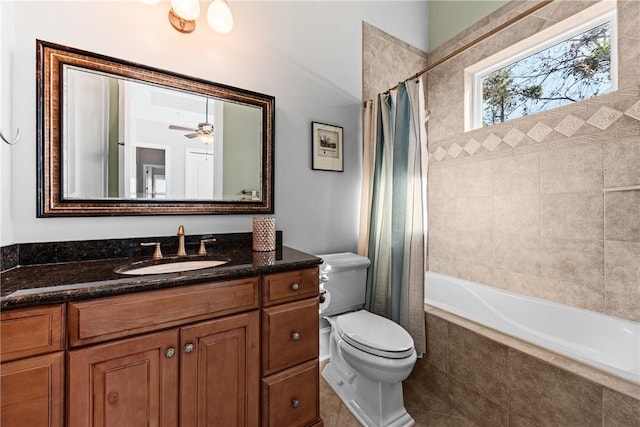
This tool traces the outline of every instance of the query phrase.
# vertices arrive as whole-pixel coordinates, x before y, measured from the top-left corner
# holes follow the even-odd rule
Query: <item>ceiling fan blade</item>
[[[192,139],[192,138],[196,138],[198,135],[198,133],[193,133],[184,135],[186,137]]]
[[[169,129],[174,130],[188,131],[192,131],[195,129],[191,128],[174,125],[169,125]]]

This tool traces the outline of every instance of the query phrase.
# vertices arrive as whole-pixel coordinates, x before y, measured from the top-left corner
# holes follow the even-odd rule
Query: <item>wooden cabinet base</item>
[[[0,367],[0,425],[4,427],[45,427],[64,426],[63,422],[64,368],[64,352],[58,352],[50,354],[23,359],[18,361],[3,363]]]
[[[323,426],[319,413],[318,332],[318,267],[313,267],[234,279],[200,283],[187,286],[71,302],[54,306],[11,310],[0,314],[0,410],[0,426],[5,427],[177,427],[256,427],[298,427]]]

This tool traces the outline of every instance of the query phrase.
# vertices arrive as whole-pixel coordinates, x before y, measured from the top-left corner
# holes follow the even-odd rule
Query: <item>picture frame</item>
[[[344,172],[343,130],[343,127],[317,122],[312,122],[312,170],[318,170]]]

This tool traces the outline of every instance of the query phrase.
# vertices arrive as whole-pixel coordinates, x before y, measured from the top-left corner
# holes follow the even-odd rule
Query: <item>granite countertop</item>
[[[294,268],[312,267],[320,264],[323,260],[312,255],[284,246],[278,246],[274,252],[255,252],[250,248],[238,248],[217,250],[207,258],[230,260],[225,264],[218,267],[181,272],[150,275],[125,275],[114,272],[116,268],[136,262],[149,260],[149,256],[133,258],[121,258],[24,266],[19,266],[0,273],[0,309],[6,309],[41,305],[108,296],[195,284],[213,280],[233,279],[259,274],[282,271]],[[179,260],[204,259],[192,256]]]

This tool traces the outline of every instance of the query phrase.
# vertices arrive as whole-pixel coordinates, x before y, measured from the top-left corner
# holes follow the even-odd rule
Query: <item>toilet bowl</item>
[[[404,328],[390,320],[369,312],[361,308],[364,302],[364,288],[366,284],[366,268],[369,264],[369,259],[353,254],[320,255],[323,259],[321,282],[323,290],[331,295],[332,306],[321,307],[321,315],[332,325],[329,340],[329,362],[323,370],[322,376],[361,424],[370,427],[401,427],[414,425],[414,421],[403,406],[402,382],[411,373],[417,357],[412,338]],[[351,273],[364,269],[364,275]],[[354,293],[349,287],[358,288]],[[323,311],[330,313],[324,316]]]

